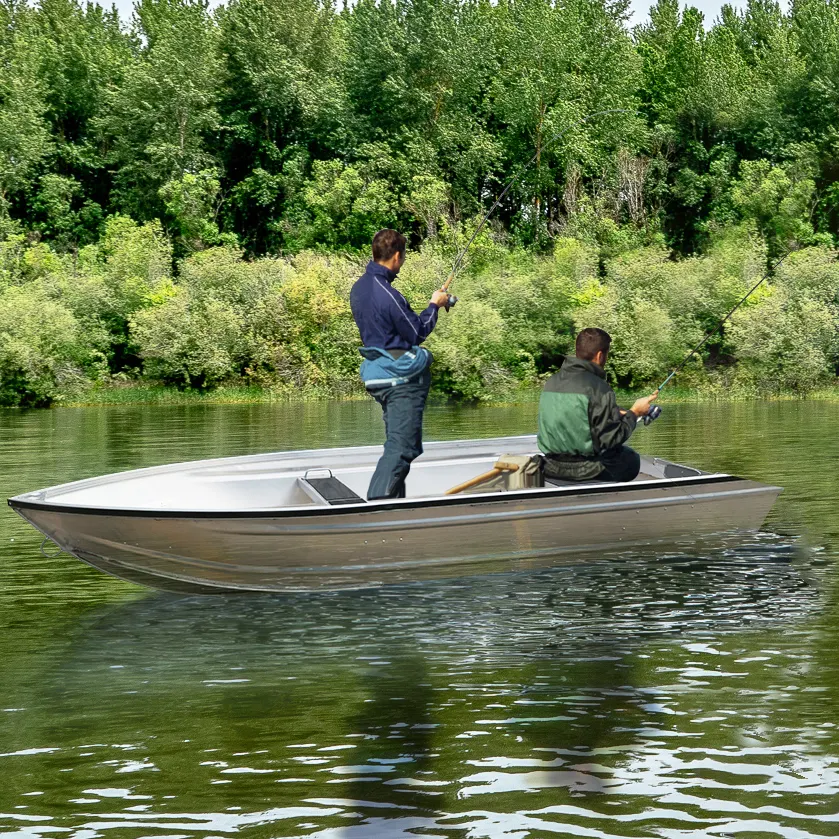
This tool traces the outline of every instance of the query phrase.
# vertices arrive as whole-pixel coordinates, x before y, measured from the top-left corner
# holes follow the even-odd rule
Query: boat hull
[[[303,591],[357,588],[553,565],[577,553],[679,541],[717,533],[758,530],[782,489],[728,476],[618,486],[551,489],[518,493],[372,505],[366,508],[244,512],[230,515],[219,512],[174,514],[136,510],[74,510],[11,500],[13,508],[68,553],[94,566],[129,581],[168,590],[213,593],[228,591]]]

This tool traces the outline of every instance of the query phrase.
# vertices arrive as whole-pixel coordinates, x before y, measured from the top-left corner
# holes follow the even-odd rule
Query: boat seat
[[[556,478],[549,478],[545,477],[544,482],[546,486],[564,487],[571,486],[598,485],[599,481],[592,480],[588,481],[575,481]],[[644,472],[640,472],[633,481],[640,481],[657,480],[656,476]],[[665,477],[676,477],[673,475],[669,475],[665,472]]]
[[[367,502],[334,476],[328,468],[321,470],[311,470],[297,480],[298,485],[314,502],[332,506],[350,504],[366,503]]]
[[[701,475],[701,471],[692,467],[687,467],[680,464],[670,463],[668,462],[664,468],[664,474],[665,478],[672,478],[693,477]]]
[[[557,478],[542,477],[545,485],[545,486],[566,487],[564,486],[580,485],[586,482],[566,480]]]

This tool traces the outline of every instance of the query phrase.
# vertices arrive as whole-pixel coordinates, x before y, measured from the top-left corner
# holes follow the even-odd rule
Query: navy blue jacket
[[[387,350],[398,349],[407,351],[423,342],[433,330],[438,318],[438,307],[432,303],[419,315],[413,312],[403,295],[391,285],[397,274],[372,260],[360,279],[354,284],[350,294],[351,309],[365,347],[376,347]]]

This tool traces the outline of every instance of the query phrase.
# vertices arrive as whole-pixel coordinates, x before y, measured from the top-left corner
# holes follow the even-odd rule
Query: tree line
[[[799,250],[707,353],[695,381],[708,386],[808,389],[836,374],[835,247],[839,226],[839,6],[829,0],[796,0],[786,14],[772,0],[752,0],[743,12],[727,6],[708,30],[699,11],[659,0],[645,25],[630,30],[626,0],[362,0],[339,7],[323,0],[234,0],[211,12],[203,0],[140,0],[128,25],[112,10],[74,0],[1,0],[0,25],[0,404],[45,404],[80,387],[140,378],[200,389],[231,380],[339,394],[354,388],[356,342],[344,295],[375,230],[391,225],[407,232],[416,253],[405,283],[423,301],[513,172],[535,154],[535,163],[507,195],[470,258],[460,288],[468,292],[436,339],[440,389],[454,395],[485,399],[514,384],[532,384],[556,362],[578,324],[591,317],[621,333],[610,375],[627,387],[656,379],[774,257]],[[805,338],[813,349],[810,357],[797,348]]]

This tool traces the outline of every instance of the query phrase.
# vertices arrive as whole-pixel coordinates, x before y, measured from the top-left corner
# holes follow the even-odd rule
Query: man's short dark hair
[[[601,351],[608,353],[611,343],[611,337],[605,330],[598,328],[585,328],[577,335],[575,347],[575,351],[576,357],[585,360],[592,360],[597,353]]]
[[[385,262],[389,260],[397,253],[404,253],[406,248],[406,237],[394,229],[383,229],[376,233],[372,241],[372,249],[373,259],[377,262]]]

